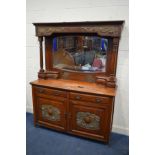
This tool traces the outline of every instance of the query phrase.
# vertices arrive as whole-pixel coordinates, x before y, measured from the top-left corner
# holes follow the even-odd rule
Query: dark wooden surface
[[[53,66],[52,51],[51,53],[52,47],[52,38],[50,37],[46,37],[45,40],[45,52],[46,50],[45,55],[45,63],[46,71],[52,70],[51,69]]]

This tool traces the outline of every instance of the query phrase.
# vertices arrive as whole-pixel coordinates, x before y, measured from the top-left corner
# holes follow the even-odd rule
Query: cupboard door
[[[110,107],[106,105],[101,107],[95,107],[85,106],[79,102],[75,101],[71,101],[70,108],[71,114],[70,118],[71,122],[70,127],[70,132],[75,134],[85,136],[83,137],[95,138],[100,140],[105,141],[108,139],[109,129],[110,129],[109,122],[111,117],[110,116],[110,112],[109,114]]]
[[[41,125],[49,127],[60,130],[66,130],[66,110],[65,105],[66,103],[58,101],[56,101],[48,99],[38,97],[37,100],[37,107],[39,115],[38,118],[38,123]]]

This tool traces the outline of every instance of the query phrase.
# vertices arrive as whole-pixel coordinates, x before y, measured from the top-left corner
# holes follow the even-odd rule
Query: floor
[[[26,143],[27,151],[27,155],[128,155],[129,153],[129,137],[127,136],[114,133],[111,134],[110,144],[108,145],[104,144],[100,142],[74,136],[58,132],[44,128],[38,127],[34,127],[33,122],[33,115],[27,112],[26,117],[26,124],[27,122],[26,128],[27,126],[26,134],[27,138]]]

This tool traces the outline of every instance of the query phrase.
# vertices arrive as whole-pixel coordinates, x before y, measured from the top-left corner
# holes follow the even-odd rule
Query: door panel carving
[[[38,121],[40,124],[44,124],[49,126],[50,127],[61,130],[66,130],[66,116],[65,118],[66,109],[65,104],[67,103],[63,102],[63,103],[59,101],[49,99],[40,97],[38,95],[37,100],[38,98],[37,103],[39,115],[38,116]]]
[[[76,120],[77,125],[83,128],[85,128],[91,130],[99,130],[100,128],[100,117],[92,113],[88,112],[77,112],[76,117],[77,117]]]
[[[41,107],[42,113],[42,117],[51,121],[60,121],[60,110],[57,108],[51,105],[42,105]]]
[[[83,136],[100,139],[105,139],[107,138],[106,133],[108,129],[107,126],[108,119],[110,118],[109,111],[109,105],[103,103],[101,107],[95,107],[95,104],[91,104],[91,107],[86,105],[90,105],[90,102],[78,101],[74,101],[72,100],[70,107],[71,113],[72,111],[70,121],[71,123],[70,128],[70,132],[75,134],[77,135],[82,134]],[[97,103],[96,104],[97,106]]]

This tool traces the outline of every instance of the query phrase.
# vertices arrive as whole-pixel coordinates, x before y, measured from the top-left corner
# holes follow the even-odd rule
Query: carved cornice
[[[89,26],[85,27],[61,27],[45,26],[38,26],[37,28],[36,35],[39,36],[49,36],[53,34],[54,33],[96,33],[101,36],[111,36],[116,37],[120,36],[121,31],[120,28],[121,27],[113,26],[99,26],[87,27]]]
[[[118,45],[119,43],[119,38],[113,38],[113,45]]]
[[[51,23],[46,24],[48,23],[33,24],[36,26],[36,36],[50,36],[54,33],[96,33],[100,36],[120,37],[121,33],[122,25],[123,22],[111,22],[107,24],[107,22],[103,23],[105,22],[98,23],[94,22],[89,23],[81,22],[81,24],[79,23],[68,23],[68,26],[66,22],[65,24],[62,23],[58,24],[60,23],[55,24]]]

